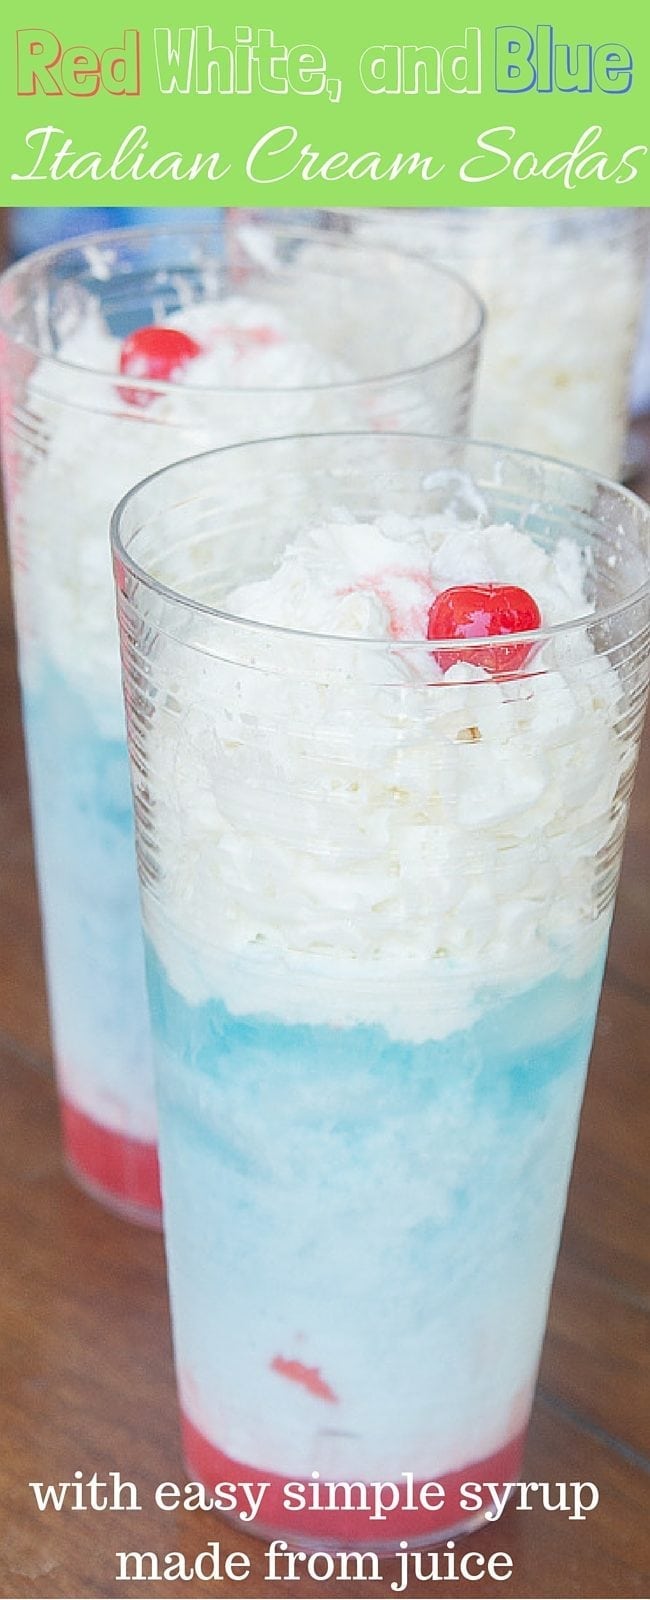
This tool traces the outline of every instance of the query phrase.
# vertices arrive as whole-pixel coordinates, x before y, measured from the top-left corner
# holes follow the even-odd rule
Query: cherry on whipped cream
[[[439,593],[429,610],[427,636],[431,641],[484,639],[537,630],[541,624],[540,610],[532,596],[523,588],[503,583],[490,583],[452,586]],[[501,647],[488,646],[432,652],[443,671],[460,662],[479,666],[492,673],[514,673],[522,670],[534,646],[529,642],[514,644],[509,642]]]
[[[152,325],[137,329],[124,339],[120,354],[119,369],[121,375],[165,381],[170,380],[201,352],[201,347],[191,336],[179,330],[163,326]],[[120,397],[130,405],[147,405],[152,397],[146,390],[132,389],[120,386]]]

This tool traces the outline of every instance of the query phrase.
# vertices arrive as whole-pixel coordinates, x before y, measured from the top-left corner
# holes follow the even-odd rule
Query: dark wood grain
[[[0,581],[0,949],[0,1232],[4,1275],[0,1300],[0,1596],[34,1600],[47,1596],[169,1595],[282,1596],[389,1595],[397,1570],[385,1561],[380,1583],[265,1583],[261,1545],[206,1513],[162,1513],[153,1507],[153,1488],[165,1477],[184,1482],[178,1438],[162,1243],[156,1235],[119,1222],[77,1191],[62,1171],[52,1082],[25,778],[5,574]],[[646,1597],[650,1592],[650,1338],[650,1224],[646,1170],[650,1143],[650,897],[647,892],[650,825],[650,742],[646,739],[633,808],[606,981],[525,1468],[531,1481],[594,1480],[600,1489],[600,1507],[584,1524],[539,1512],[507,1512],[502,1523],[463,1542],[486,1553],[506,1548],[515,1561],[509,1584],[473,1584],[471,1592],[558,1600],[563,1597]],[[212,1540],[251,1555],[252,1573],[246,1583],[118,1583],[115,1553],[119,1549],[182,1550],[190,1560]],[[85,1475],[118,1470],[138,1485],[144,1510],[138,1513],[38,1513],[29,1482],[68,1480],[77,1468]],[[462,1584],[409,1585],[408,1594],[468,1594]]]

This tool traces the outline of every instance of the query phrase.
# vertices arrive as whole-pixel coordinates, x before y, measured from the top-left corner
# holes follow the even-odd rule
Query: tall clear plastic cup
[[[612,477],[624,470],[632,368],[643,303],[648,257],[648,219],[646,210],[472,207],[451,209],[422,207],[330,212],[330,221],[362,238],[379,240],[441,262],[450,262],[468,277],[483,298],[489,313],[471,430],[476,436],[559,457]]]
[[[465,427],[483,315],[475,293],[452,274],[352,240],[315,240],[316,230],[239,222],[235,214],[221,240],[214,229],[148,229],[98,235],[35,254],[6,274],[0,286],[4,463],[20,653],[25,726],[56,1060],[68,1164],[88,1189],[134,1218],[154,1220],[160,1216],[154,1106],[108,524],[115,501],[145,473],[211,444],[311,427],[450,426]]]
[[[348,435],[253,443],[179,464],[135,488],[114,514],[113,541],[157,1076],[171,1301],[187,1469],[204,1484],[266,1482],[255,1530],[319,1547],[429,1541],[481,1520],[486,1508],[462,1484],[516,1481],[538,1364],[598,999],[648,682],[650,509],[625,489],[565,465],[480,444],[413,436]],[[429,634],[437,571],[462,586],[495,572],[536,594],[542,618],[524,633]],[[386,606],[383,637],[357,637],[372,628]]]

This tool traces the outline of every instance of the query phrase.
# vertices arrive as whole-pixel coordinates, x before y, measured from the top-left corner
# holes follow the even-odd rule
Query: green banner
[[[289,0],[239,0],[209,7],[163,0],[89,9],[77,0],[53,0],[45,7],[9,0],[0,31],[6,133],[3,141],[0,203],[27,205],[387,205],[645,205],[650,197],[650,21],[639,1],[549,0],[541,10],[492,0],[438,8],[414,0],[356,8],[340,2],[311,11]]]

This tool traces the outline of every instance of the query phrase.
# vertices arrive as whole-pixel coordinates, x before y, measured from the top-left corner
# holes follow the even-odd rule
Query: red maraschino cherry
[[[179,330],[163,326],[152,325],[139,328],[127,336],[122,345],[119,366],[120,373],[125,376],[162,381],[169,381],[192,360],[201,353],[201,347],[191,336]],[[131,405],[147,405],[153,396],[144,389],[132,389],[120,386],[120,397]]]
[[[439,593],[429,610],[427,638],[434,641],[483,639],[537,630],[541,624],[541,614],[535,601],[527,591],[517,586],[500,583],[455,585]],[[519,645],[510,643],[501,647],[488,646],[433,652],[443,671],[460,662],[479,666],[492,673],[516,673],[524,667],[533,647],[527,642]]]

